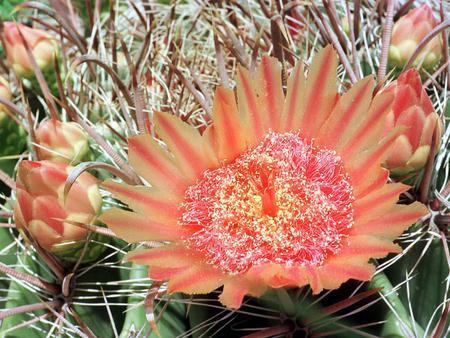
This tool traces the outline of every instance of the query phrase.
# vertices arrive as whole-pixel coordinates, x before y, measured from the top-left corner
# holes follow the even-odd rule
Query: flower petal
[[[39,244],[41,246],[49,250],[53,245],[61,243],[62,238],[62,234],[57,232],[54,228],[45,222],[41,220],[33,220],[28,223],[28,228],[29,232],[33,237]]]
[[[219,298],[220,302],[225,306],[229,308],[235,309],[239,308],[242,304],[243,299],[245,295],[249,294],[255,297],[261,296],[268,289],[265,285],[252,282],[247,279],[243,277],[235,277],[224,283],[223,291]]]
[[[332,111],[338,97],[336,86],[337,55],[331,45],[329,45],[321,50],[314,58],[309,71],[306,84],[306,91],[298,94],[302,98],[299,100],[298,115],[300,119],[299,126],[301,133],[307,139],[311,139],[316,137],[319,130]]]
[[[184,246],[172,244],[173,245],[165,245],[160,247],[142,250],[135,250],[127,253],[125,260],[134,262],[143,265],[148,265],[154,267],[165,267],[178,268],[192,265],[198,262],[198,258],[194,257],[191,251]]]
[[[210,292],[221,286],[226,276],[223,272],[209,265],[195,265],[185,269],[184,271],[170,278],[167,287],[168,293],[182,292],[188,294],[205,294]]]
[[[317,268],[308,266],[305,266],[305,268],[309,284],[313,292],[313,294],[317,294],[322,291],[324,287],[323,285],[319,274]]]
[[[350,163],[346,164],[346,168],[350,176],[350,179],[354,189],[354,193],[357,198],[363,196],[373,189],[376,189],[387,182],[382,179],[386,176],[384,169],[380,166],[384,161],[388,155],[391,147],[396,139],[403,129],[401,126],[392,131],[379,143],[374,147],[362,153],[355,154],[349,159]]]
[[[408,139],[405,135],[400,135],[395,141],[391,151],[388,157],[385,162],[386,167],[392,169],[404,166],[406,164],[413,154],[413,149]]]
[[[351,235],[368,235],[377,236],[390,239],[395,239],[406,229],[411,225],[416,222],[422,217],[428,213],[427,208],[422,204],[418,202],[414,202],[413,204],[407,205],[395,205],[391,210],[380,217],[375,217],[371,219],[366,219],[356,222],[350,232]]]
[[[202,135],[202,136],[204,140],[207,144],[214,152],[216,156],[216,157],[220,158],[216,155],[218,154],[217,148],[218,150],[217,141],[217,134],[215,126],[213,122],[212,124],[208,125],[204,131]]]
[[[417,148],[416,150],[408,160],[406,163],[405,168],[414,171],[414,170],[418,170],[424,167],[427,161],[429,154],[430,150],[430,146],[429,145],[425,145]]]
[[[32,204],[32,216],[33,220],[40,220],[44,222],[56,232],[60,235],[63,235],[64,231],[64,227],[61,219],[65,219],[67,217],[67,213],[61,206],[56,198],[48,195],[40,196],[34,198]]]
[[[372,76],[368,76],[357,83],[346,93],[340,98],[329,117],[321,127],[319,132],[317,138],[321,144],[330,148],[335,149],[349,140],[354,133],[361,121],[365,116],[371,102],[372,94],[374,83]]]
[[[116,208],[112,208],[103,213],[98,219],[109,226],[114,233],[128,242],[135,243],[148,240],[161,241],[174,241],[178,240],[196,230],[186,226],[181,227],[174,223],[160,223],[154,220],[148,215],[145,216],[135,213]]]
[[[420,146],[425,145],[431,145],[432,141],[432,137],[437,125],[439,122],[439,116],[434,112],[432,113],[426,117],[421,134],[420,138],[420,142],[419,144]]]
[[[289,77],[287,85],[287,92],[286,101],[284,105],[280,125],[280,130],[285,132],[299,130],[302,116],[304,101],[304,94],[306,91],[306,80],[301,62],[298,62]]]
[[[385,119],[391,108],[393,102],[394,96],[392,93],[384,92],[376,95],[371,104],[361,123],[355,131],[353,135],[344,142],[340,143],[335,150],[342,154],[351,154],[358,153],[369,148],[378,143],[382,136],[385,124]]]
[[[249,129],[245,130],[249,146],[254,146],[263,136],[265,132],[264,127],[265,122],[264,119],[266,118],[259,113],[257,98],[253,90],[253,86],[250,73],[247,69],[239,66],[237,71],[236,88],[238,104],[238,109],[242,117],[244,124]]]
[[[284,94],[282,89],[281,66],[280,62],[276,59],[272,57],[264,56],[262,59],[260,64],[257,69],[255,80],[255,86],[256,94],[259,99],[259,106],[260,114],[266,116],[267,125],[265,127],[266,130],[270,129],[277,131],[279,127],[279,123],[284,101]]]
[[[320,279],[320,283],[318,283],[316,288],[312,288],[314,294],[318,294],[322,289],[336,289],[340,287],[342,283],[346,282],[349,279],[353,279],[363,281],[369,281],[375,272],[375,267],[371,264],[367,263],[362,265],[340,264],[328,264],[321,268],[318,272],[318,279]]]
[[[224,87],[218,87],[215,93],[213,111],[213,121],[216,143],[218,151],[218,156],[220,160],[232,160],[245,150],[246,144],[245,136],[242,129],[242,123],[240,119],[235,97],[233,91]]]
[[[264,56],[254,75],[244,68],[240,67],[237,74],[237,92],[239,112],[242,114],[244,123],[248,123],[250,135],[249,136],[249,146],[253,146],[258,142],[263,139],[269,128],[277,130],[283,105],[284,95],[282,91],[281,76],[281,65],[276,59]]]
[[[32,210],[33,198],[26,190],[20,188],[16,188],[16,199],[15,210],[20,211],[20,213],[15,214],[15,222],[20,224],[25,225],[33,219],[33,214]]]
[[[313,293],[317,293],[324,289],[336,289],[343,283],[350,279],[354,279],[364,281],[370,280],[375,271],[375,267],[367,261],[371,258],[380,258],[384,257],[390,253],[397,253],[401,251],[400,247],[389,240],[382,239],[371,236],[350,236],[348,245],[342,248],[340,252],[326,261],[324,265],[315,271],[318,281],[313,287]]]
[[[351,234],[346,245],[338,253],[327,260],[326,264],[336,264],[338,263],[343,265],[347,264],[355,264],[360,265],[368,262],[369,258],[382,258],[391,253],[397,253],[401,252],[401,248],[389,239],[375,237],[371,235],[355,235]]]
[[[211,168],[217,166],[217,160],[209,144],[199,133],[195,128],[182,121],[181,119],[171,114],[160,112],[155,112],[154,115],[155,130],[159,136],[168,146],[170,150],[174,155],[176,161],[184,174],[192,180],[194,180],[202,174],[205,169]]]
[[[192,181],[182,174],[176,166],[173,160],[167,152],[163,150],[161,146],[156,142],[150,134],[142,134],[144,135],[133,136],[128,139],[129,153],[129,159],[130,163],[137,173],[158,189],[162,191],[169,191],[176,195],[184,195],[185,190]]]
[[[410,187],[407,185],[400,183],[395,183],[391,184],[385,184],[379,189],[371,192],[362,198],[357,200],[353,204],[353,209],[354,211],[353,216],[356,222],[365,220],[366,219],[377,218],[382,216],[392,209],[397,202],[401,193],[406,192]]]
[[[122,183],[117,183],[110,179],[109,179],[102,183],[102,186],[112,193],[113,197],[118,199],[130,206],[135,211],[143,215],[150,215],[155,220],[159,222],[176,222],[179,214],[178,205],[179,199],[169,194],[165,194],[154,188],[139,186],[134,186]]]
[[[149,267],[149,278],[153,280],[160,281],[165,281],[181,273],[186,270],[187,266],[179,267],[166,267],[156,266],[153,266]]]
[[[263,265],[255,266],[249,271],[247,275],[251,278],[255,280],[261,280],[267,285],[273,288],[288,287],[300,287],[308,284],[308,276],[307,272],[305,268],[301,266],[294,266],[288,267],[283,265],[277,264],[265,264]]]
[[[420,78],[419,73],[415,72],[416,79],[414,79],[415,84],[413,85],[418,88],[413,88],[410,82],[407,83],[403,82],[403,85],[397,85],[396,90],[395,101],[393,106],[393,110],[395,114],[397,120],[401,113],[406,110],[420,100],[420,92],[421,94],[420,87]],[[395,81],[390,85],[395,87]]]
[[[413,149],[415,149],[419,146],[420,138],[425,121],[425,114],[422,108],[418,106],[412,106],[401,113],[397,120],[396,125],[402,125],[407,127],[403,134],[406,136]]]

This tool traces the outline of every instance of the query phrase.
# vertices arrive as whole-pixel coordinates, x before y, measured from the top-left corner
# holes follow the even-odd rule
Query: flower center
[[[343,241],[353,223],[353,192],[340,157],[333,151],[317,147],[311,142],[307,142],[297,133],[276,133],[270,132],[259,146],[244,153],[231,162],[213,170],[206,170],[198,183],[189,187],[186,192],[184,201],[181,207],[182,215],[179,220],[180,224],[201,226],[199,230],[184,240],[188,247],[203,254],[207,262],[231,274],[244,273],[253,266],[268,263],[276,263],[288,266],[297,265],[321,265],[328,256],[338,252],[343,245]]]

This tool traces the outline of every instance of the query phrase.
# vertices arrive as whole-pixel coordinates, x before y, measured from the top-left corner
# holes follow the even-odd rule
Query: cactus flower
[[[22,34],[30,49],[39,67],[43,70],[53,67],[54,61],[58,53],[57,42],[46,32],[35,28],[31,28],[22,24],[13,22],[4,22],[5,51],[8,61],[16,73],[20,76],[29,77],[35,72],[30,61],[21,36],[20,37],[19,29]]]
[[[75,163],[81,161],[89,151],[88,136],[76,122],[62,122],[53,119],[49,119],[40,123],[40,124],[35,133],[36,142],[39,146],[38,150],[40,159],[68,163]]]
[[[306,80],[300,61],[292,71],[288,80],[287,95],[283,93],[281,65],[275,58],[264,57],[254,73],[238,68],[236,92],[223,86],[216,89],[213,107],[213,122],[202,135],[192,126],[170,113],[154,113],[155,132],[168,147],[163,147],[149,133],[128,138],[130,164],[151,186],[134,186],[107,180],[104,185],[114,196],[128,205],[132,211],[112,207],[99,217],[119,236],[130,242],[150,240],[163,242],[161,247],[130,252],[126,259],[149,266],[149,275],[153,280],[168,281],[167,292],[183,292],[187,294],[207,293],[223,286],[220,302],[231,308],[239,308],[245,295],[260,296],[269,288],[310,286],[315,294],[324,289],[335,289],[349,279],[368,281],[376,270],[369,260],[402,250],[393,240],[428,211],[422,204],[397,205],[398,196],[410,187],[401,183],[388,184],[388,171],[380,165],[400,132],[395,130],[383,138],[383,123],[393,99],[391,92],[372,97],[374,82],[372,76],[361,80],[342,96],[337,93],[337,55],[329,45],[320,51],[312,62]]]
[[[12,94],[10,89],[9,84],[7,80],[1,76],[0,77],[0,97],[3,99],[10,101],[12,97]],[[6,108],[4,105],[0,104],[0,118],[4,115],[4,111]]]
[[[396,22],[393,28],[391,43],[389,51],[389,63],[391,67],[397,67],[402,68],[411,56],[418,45],[421,41],[431,30],[437,26],[437,22],[433,14],[431,8],[426,4],[412,10]],[[442,57],[442,50],[441,37],[437,36],[428,43],[418,56],[415,61],[414,65],[422,64],[428,70],[433,69],[439,62]]]
[[[44,248],[51,251],[57,252],[60,245],[84,240],[89,232],[85,229],[74,225],[69,222],[77,222],[88,224],[93,221],[100,209],[102,203],[102,199],[97,185],[96,178],[88,173],[81,174],[72,187],[65,201],[63,194],[64,184],[72,167],[65,164],[48,161],[31,161],[25,160],[19,163],[16,184],[16,196],[17,200],[14,209],[14,217],[17,229],[27,229],[33,238]]]
[[[394,94],[394,102],[391,110],[388,114],[385,121],[385,134],[389,133],[394,127],[402,125],[406,127],[403,133],[397,137],[391,152],[384,165],[395,175],[404,175],[422,169],[426,163],[430,150],[434,130],[436,129],[440,140],[443,128],[441,120],[435,111],[431,102],[425,90],[423,89],[419,73],[414,69],[410,69],[399,76],[397,80],[388,85],[382,92],[389,92]]]

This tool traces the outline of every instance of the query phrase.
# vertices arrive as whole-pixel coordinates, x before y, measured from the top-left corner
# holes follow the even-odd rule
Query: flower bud
[[[0,97],[3,99],[11,101],[12,95],[9,85],[9,84],[7,80],[1,76],[0,77]],[[1,120],[4,115],[4,111],[7,109],[4,105],[0,104],[0,118]]]
[[[388,85],[383,91],[394,93],[394,100],[392,108],[388,114],[385,121],[385,132],[386,134],[395,127],[401,125],[406,127],[403,133],[397,138],[390,154],[385,163],[385,167],[391,170],[394,175],[403,175],[414,172],[423,168],[426,163],[430,151],[433,134],[436,129],[438,139],[440,139],[443,128],[441,120],[435,111],[431,102],[425,90],[423,89],[419,73],[414,69],[410,69],[399,76],[397,80]]]
[[[437,26],[437,22],[433,14],[431,8],[426,4],[423,5],[410,11],[409,13],[399,19],[394,25],[392,34],[391,43],[389,51],[389,63],[391,67],[397,67],[402,68],[412,55],[414,51],[423,38],[433,29]],[[424,68],[430,70],[437,65],[442,57],[442,44],[440,35],[430,40],[415,60],[414,65],[422,64]]]
[[[14,217],[17,229],[26,229],[37,242],[45,249],[58,253],[59,246],[69,243],[76,245],[78,241],[83,241],[88,234],[88,230],[71,224],[72,221],[87,224],[93,221],[100,209],[102,200],[95,177],[87,173],[81,174],[73,185],[65,200],[64,197],[64,184],[72,167],[65,164],[48,161],[31,161],[25,160],[19,163],[16,184],[16,195],[17,201],[14,208]]]
[[[19,23],[11,22],[4,22],[5,51],[7,56],[8,61],[16,73],[20,76],[28,77],[35,73],[31,63],[21,36],[19,32],[20,31],[35,59],[38,66],[43,70],[53,67],[54,61],[58,54],[57,43],[49,34],[41,30],[29,27]]]
[[[88,136],[76,122],[62,122],[52,119],[41,122],[35,133],[36,142],[39,146],[38,150],[40,159],[45,160],[50,160],[58,162],[71,163],[75,163],[80,161],[86,156],[89,151]]]

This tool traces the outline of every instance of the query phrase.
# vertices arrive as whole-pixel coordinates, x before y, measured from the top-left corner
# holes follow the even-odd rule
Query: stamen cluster
[[[253,266],[268,263],[276,263],[288,266],[296,264],[318,266],[329,256],[339,251],[347,234],[353,223],[353,212],[352,205],[354,198],[348,176],[344,170],[341,158],[334,151],[316,146],[313,141],[307,142],[297,133],[278,133],[270,132],[258,146],[219,168],[205,171],[199,182],[187,189],[184,202],[181,207],[182,215],[179,220],[181,225],[196,225],[202,228],[185,240],[186,246],[203,253],[209,263],[231,274],[237,274],[245,272]]]

